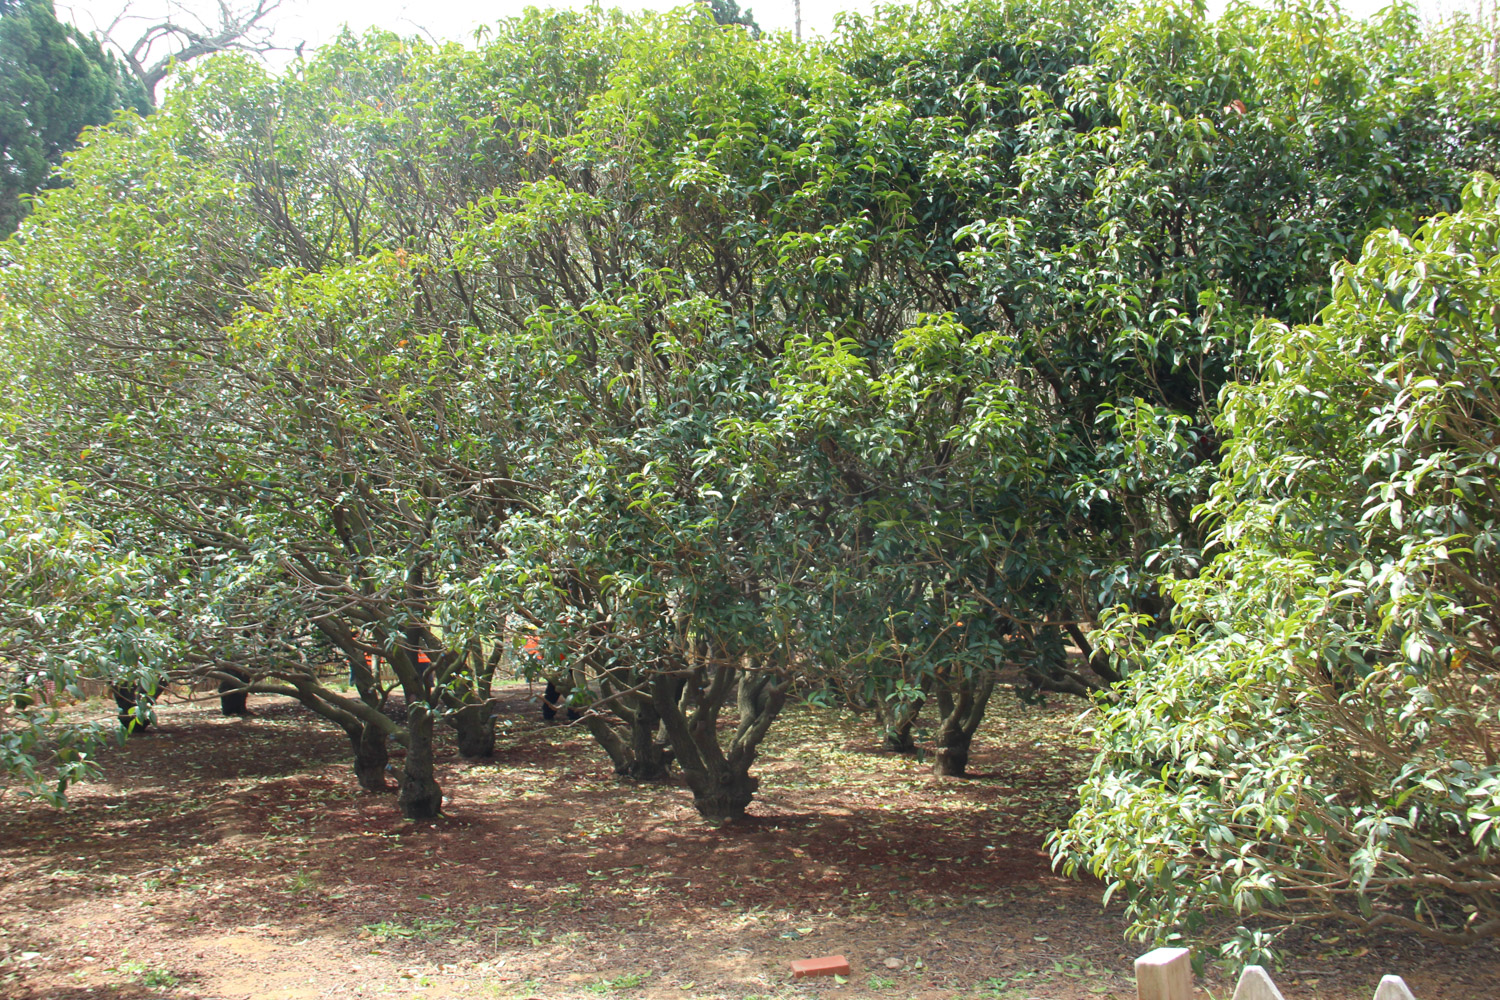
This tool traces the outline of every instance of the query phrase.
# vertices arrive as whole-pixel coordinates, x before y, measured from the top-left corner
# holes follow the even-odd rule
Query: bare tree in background
[[[152,6],[150,14],[136,14],[134,3],[128,3],[103,31],[103,35],[118,49],[131,73],[139,80],[149,101],[155,105],[158,86],[174,66],[217,52],[235,50],[264,54],[281,48],[272,41],[274,27],[267,21],[283,4],[283,0],[217,0],[213,14],[200,14],[187,4],[173,1]]]

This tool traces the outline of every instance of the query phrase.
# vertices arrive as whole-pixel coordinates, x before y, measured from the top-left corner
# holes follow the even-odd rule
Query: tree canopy
[[[1071,867],[1087,867],[1127,891],[1136,919],[1150,926],[1190,925],[1206,904],[1228,904],[1243,913],[1289,917],[1313,904],[1357,924],[1439,932],[1455,938],[1490,935],[1500,919],[1500,878],[1490,861],[1500,841],[1500,769],[1492,729],[1496,700],[1495,437],[1500,370],[1496,261],[1500,261],[1500,186],[1487,174],[1471,184],[1459,211],[1432,219],[1412,235],[1386,229],[1369,236],[1357,262],[1342,268],[1319,323],[1299,326],[1265,323],[1252,342],[1262,377],[1227,391],[1221,423],[1231,435],[1224,473],[1205,512],[1225,550],[1199,577],[1174,584],[1176,630],[1148,643],[1124,620],[1112,628],[1124,654],[1142,665],[1103,727],[1104,749],[1083,792],[1083,807],[1054,846]],[[1264,939],[1248,932],[1239,945],[1254,952]]]
[[[935,769],[964,775],[974,734],[996,692],[1094,699],[1105,744],[1078,817],[1054,842],[1061,863],[1119,883],[1149,937],[1178,933],[1211,905],[1258,916],[1305,904],[1450,935],[1493,932],[1488,690],[1486,349],[1495,320],[1489,258],[1500,97],[1469,59],[1466,28],[1428,30],[1399,5],[1366,22],[1319,3],[1232,7],[1211,21],[1193,4],[978,0],[848,15],[830,41],[744,31],[698,3],[670,13],[528,11],[472,49],[377,33],[346,37],[279,77],[234,54],[196,63],[155,114],[90,132],[23,231],[0,278],[0,368],[15,387],[3,410],[18,510],[48,510],[61,554],[82,538],[111,582],[107,606],[65,621],[67,636],[1,648],[14,677],[61,663],[143,693],[176,680],[289,696],[346,732],[361,785],[383,790],[390,742],[402,753],[399,807],[413,819],[441,811],[431,748],[444,727],[471,756],[495,747],[490,684],[507,667],[551,680],[622,775],[644,781],[678,769],[705,818],[736,820],[754,799],[756,752],[791,694],[811,692],[878,717],[891,747],[911,750],[913,718],[932,704]],[[52,608],[54,568],[16,557],[30,577],[6,599]],[[1354,718],[1390,737],[1358,743]],[[59,661],[69,642],[99,653]]]

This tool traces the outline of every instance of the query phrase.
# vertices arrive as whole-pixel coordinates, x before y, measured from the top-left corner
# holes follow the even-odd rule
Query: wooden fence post
[[[1257,965],[1251,965],[1244,968],[1233,995],[1233,1000],[1284,1000],[1283,996],[1264,968]]]
[[[1180,948],[1158,948],[1138,958],[1135,963],[1138,1000],[1192,1000],[1193,990],[1190,951]],[[1244,967],[1231,1000],[1286,1000],[1264,968],[1251,964]],[[1387,975],[1381,981],[1372,1000],[1415,1000],[1415,996],[1400,977]]]
[[[1181,948],[1158,948],[1138,958],[1135,963],[1138,1000],[1191,1000],[1193,993],[1192,970],[1189,950]]]
[[[1374,1000],[1415,1000],[1414,996],[1401,977],[1395,976],[1384,976],[1374,996]]]

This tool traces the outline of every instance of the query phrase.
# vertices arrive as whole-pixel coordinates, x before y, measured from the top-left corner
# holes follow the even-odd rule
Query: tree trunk
[[[668,776],[672,752],[657,737],[662,722],[650,700],[642,696],[620,695],[615,700],[616,712],[625,722],[623,729],[598,711],[589,711],[583,717],[583,724],[609,756],[617,775],[639,781],[660,781]]]
[[[629,720],[629,741],[632,761],[624,775],[639,781],[659,781],[667,778],[672,755],[671,750],[658,740],[658,732],[661,727],[661,717],[649,700],[640,697]]]
[[[345,653],[349,669],[349,679],[364,703],[378,710],[382,708],[385,700],[371,664],[373,657],[367,661],[367,654],[362,650],[354,632],[347,622],[334,618],[319,618],[316,623],[325,636]]]
[[[667,777],[672,754],[658,735],[661,728],[661,718],[654,705],[654,694],[649,690],[641,691],[641,675],[636,669],[619,661],[604,665],[586,657],[562,679],[569,689],[588,689],[591,684],[597,684],[599,696],[582,716],[583,724],[611,758],[616,775],[638,781],[658,781]],[[610,708],[624,724],[615,723],[600,708]]]
[[[409,819],[429,819],[441,815],[442,793],[433,775],[433,722],[430,707],[419,701],[407,705],[407,720],[408,738],[407,751],[398,800],[403,816]]]
[[[1073,639],[1093,672],[1110,684],[1118,683],[1123,677],[1110,665],[1107,654],[1100,650],[1095,650],[1089,642],[1086,636],[1076,624],[1067,624],[1065,629]]]
[[[236,679],[226,678],[220,681],[218,688],[220,695],[221,714],[225,716],[247,716],[251,714],[248,708],[248,685],[251,679],[249,674],[237,668],[225,668],[224,672],[231,674]]]
[[[351,649],[346,653],[350,669],[349,677],[361,700],[375,708],[383,708],[384,700],[373,665],[373,655],[367,660],[367,655],[353,646],[351,641]]]
[[[387,740],[385,734],[374,726],[364,725],[357,731],[349,731],[354,758],[354,769],[360,787],[368,792],[385,793],[391,790],[385,778],[389,760]]]
[[[758,788],[758,779],[748,773],[748,768],[715,767],[695,773],[683,768],[694,797],[694,805],[701,816],[712,822],[732,822],[742,819]]]
[[[744,670],[725,663],[696,665],[685,692],[678,676],[660,673],[652,681],[653,708],[661,720],[700,815],[713,822],[733,821],[742,818],[758,787],[758,779],[750,775],[759,744],[784,705],[788,681],[760,670],[754,660],[746,657]],[[737,691],[739,723],[727,753],[718,742],[717,717],[730,692]],[[684,710],[689,704],[694,708],[690,718]]]
[[[497,640],[489,657],[485,657],[479,643],[472,644],[460,654],[448,652],[436,657],[443,668],[440,687],[442,701],[448,710],[446,721],[456,734],[456,743],[461,755],[467,758],[485,758],[493,756],[495,744],[495,716],[490,699],[492,678],[504,646]]]
[[[633,758],[630,745],[620,734],[615,726],[600,713],[590,712],[583,719],[584,726],[609,756],[616,774],[624,776],[628,774],[633,765]]]
[[[450,712],[446,717],[447,724],[455,730],[457,747],[461,755],[467,758],[485,758],[493,756],[495,745],[495,720],[488,702],[477,704],[469,704],[458,710]]]
[[[934,759],[933,771],[936,775],[960,777],[966,776],[972,741],[972,735],[956,727],[941,733]]]
[[[118,719],[121,726],[129,732],[143,731],[153,725],[150,711],[140,711],[140,702],[150,700],[146,691],[140,684],[127,687],[111,685],[110,690],[118,709]]]
[[[878,691],[874,705],[875,713],[882,725],[885,747],[890,751],[903,754],[915,754],[916,746],[912,733],[914,724],[921,712],[932,683],[931,675],[927,674],[921,681],[921,695],[909,701],[889,701],[879,697]]]
[[[262,684],[255,685],[258,692],[287,694],[295,697],[309,710],[337,724],[345,733],[351,745],[355,775],[361,788],[371,792],[389,792],[385,777],[388,766],[388,741],[393,738],[404,742],[405,733],[375,708],[320,688],[311,679],[304,679],[294,687],[286,689]]]
[[[907,755],[915,754],[916,746],[912,733],[914,717],[901,720],[896,727],[886,727],[884,735],[885,747],[892,752]]]
[[[981,722],[995,685],[994,674],[987,672],[977,678],[960,677],[948,682],[941,678],[937,681],[937,698],[942,720],[937,735],[933,770],[938,776],[966,776],[973,736]]]

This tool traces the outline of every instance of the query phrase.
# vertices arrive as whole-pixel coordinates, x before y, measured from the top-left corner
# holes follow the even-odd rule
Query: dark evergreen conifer
[[[710,10],[715,20],[722,25],[743,25],[753,38],[759,38],[762,32],[750,9],[741,9],[736,0],[704,0],[705,4]]]
[[[106,123],[122,106],[143,106],[138,85],[127,81],[116,62],[102,50],[98,42],[71,26],[58,21],[51,0],[0,0],[0,236],[14,231],[28,210],[23,197],[59,181],[52,175],[64,152],[73,147],[84,127]]]

